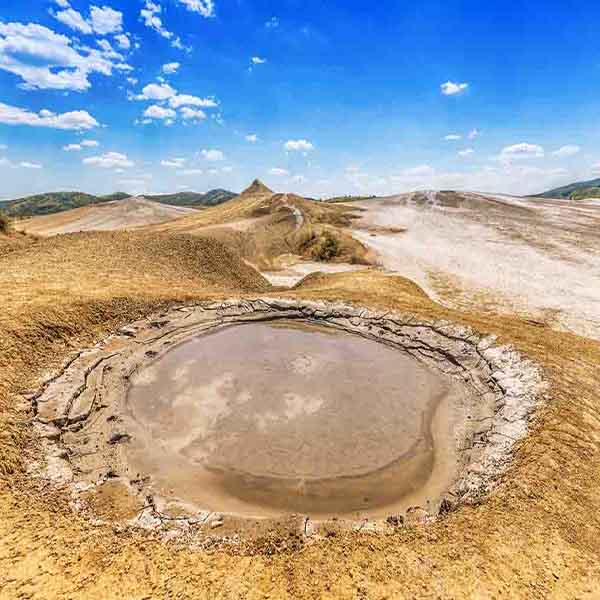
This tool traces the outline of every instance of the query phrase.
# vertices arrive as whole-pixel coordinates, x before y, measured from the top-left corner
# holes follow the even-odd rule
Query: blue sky
[[[0,197],[7,198],[38,192],[73,188],[100,194],[120,190],[135,193],[156,193],[224,187],[238,192],[257,176],[276,189],[318,196],[337,194],[383,194],[426,188],[467,189],[525,194],[575,180],[600,176],[600,100],[597,93],[600,76],[600,45],[597,34],[600,5],[588,2],[493,2],[457,1],[416,3],[297,0],[28,0],[3,0],[0,12]]]

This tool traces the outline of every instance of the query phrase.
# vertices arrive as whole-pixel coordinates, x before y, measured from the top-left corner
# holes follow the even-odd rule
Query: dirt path
[[[356,238],[377,252],[383,266],[415,281],[433,297],[449,305],[478,306],[485,303],[497,310],[522,313],[560,328],[596,339],[600,338],[600,241],[597,233],[600,222],[600,202],[569,203],[558,200],[527,199],[466,193],[430,192],[403,195],[357,204],[366,211],[353,232]],[[405,232],[390,234],[372,233],[373,228],[404,228]]]

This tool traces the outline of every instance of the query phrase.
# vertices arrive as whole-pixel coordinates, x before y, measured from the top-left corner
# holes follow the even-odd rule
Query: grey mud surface
[[[428,323],[407,314],[375,312],[355,306],[275,299],[188,305],[131,324],[92,348],[77,353],[31,397],[45,455],[31,472],[70,489],[73,507],[94,518],[201,539],[211,536],[258,536],[274,524],[308,536],[331,518],[347,527],[381,529],[415,515],[425,522],[443,509],[478,500],[490,491],[510,461],[513,444],[527,433],[528,423],[545,389],[539,369],[509,346],[501,346],[469,329],[449,322]],[[292,374],[305,393],[292,393],[287,385],[266,394],[265,381],[277,382]],[[193,399],[202,385],[209,402],[199,409]],[[243,385],[232,380],[236,362],[242,365]],[[340,364],[339,356],[353,352],[351,368]],[[255,372],[260,363],[274,371],[266,378]],[[174,372],[187,366],[195,375]],[[368,388],[373,402],[364,399]],[[259,399],[248,405],[253,394]]]

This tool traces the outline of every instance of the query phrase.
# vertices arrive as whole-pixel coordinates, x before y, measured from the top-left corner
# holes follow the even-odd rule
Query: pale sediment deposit
[[[324,520],[341,517],[350,525],[368,520],[383,527],[387,516],[409,514],[417,505],[429,518],[453,505],[477,500],[489,491],[510,460],[514,443],[523,437],[544,388],[539,368],[511,348],[450,322],[426,322],[408,314],[375,312],[361,307],[291,300],[260,299],[179,307],[131,324],[95,347],[78,353],[32,397],[36,426],[44,440],[45,458],[31,469],[71,488],[74,507],[102,519],[102,497],[110,497],[112,519],[117,512],[124,524],[182,529],[199,536],[231,523],[237,535],[256,533],[261,523],[296,515],[291,526],[308,532],[307,519]]]

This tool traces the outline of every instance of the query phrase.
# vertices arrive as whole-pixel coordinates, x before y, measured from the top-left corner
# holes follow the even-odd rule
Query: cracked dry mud
[[[185,306],[133,323],[91,349],[78,352],[31,398],[36,414],[35,425],[44,441],[45,460],[31,470],[70,488],[74,507],[103,520],[103,507],[110,503],[110,518],[126,524],[197,536],[254,535],[275,523],[308,534],[325,521],[339,516],[346,527],[382,529],[394,513],[427,519],[451,505],[478,500],[487,493],[510,460],[513,444],[526,434],[529,421],[545,387],[539,369],[508,346],[500,346],[465,327],[448,322],[426,322],[407,314],[374,311],[347,305],[275,299],[261,299]],[[211,416],[196,423],[194,413],[183,413],[173,434],[178,438],[182,428],[190,436],[186,444],[168,444],[169,425],[175,417],[173,403],[159,407],[167,421],[155,423],[145,403],[144,386],[156,379],[163,364],[193,343],[223,335],[223,352],[231,347],[240,328],[271,327],[271,343],[275,325],[298,328],[308,336],[326,335],[345,336],[352,342],[375,345],[381,361],[398,359],[398,372],[412,364],[427,392],[421,407],[418,389],[403,395],[403,419],[393,426],[407,429],[395,439],[391,430],[382,435],[394,404],[385,385],[378,391],[382,412],[354,405],[356,440],[379,434],[382,443],[367,461],[358,440],[355,448],[335,432],[335,407],[316,424],[324,427],[314,449],[313,459],[332,442],[334,453],[344,446],[344,459],[328,461],[325,471],[303,463],[289,435],[307,425],[303,444],[316,430],[310,414],[321,410],[312,397],[292,398],[286,407],[291,423],[278,423],[279,430],[269,430],[281,455],[256,456],[260,425],[249,429],[242,411],[271,423],[281,418],[272,398],[263,405],[234,406],[237,420],[223,424],[223,402],[231,409],[231,396],[218,397]],[[231,439],[244,441],[256,454],[244,455],[232,450]],[[355,502],[369,493],[365,506]],[[390,488],[397,491],[391,496],[379,492]],[[306,362],[294,366],[306,372]],[[222,365],[212,366],[214,376]]]

